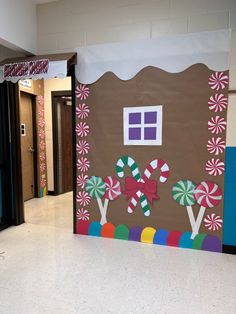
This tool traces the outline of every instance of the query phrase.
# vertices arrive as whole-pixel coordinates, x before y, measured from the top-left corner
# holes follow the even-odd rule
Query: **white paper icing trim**
[[[107,72],[113,72],[116,76],[122,80],[128,80],[134,77],[139,71],[148,66],[153,66],[171,73],[178,73],[195,64],[200,63],[204,64],[213,71],[224,71],[229,69],[229,62],[230,40],[231,34],[230,30],[215,31],[186,34],[173,37],[169,37],[147,40],[122,43],[114,43],[91,46],[84,47],[76,49],[78,60],[76,68],[76,77],[78,81],[84,84],[90,84],[96,81]]]

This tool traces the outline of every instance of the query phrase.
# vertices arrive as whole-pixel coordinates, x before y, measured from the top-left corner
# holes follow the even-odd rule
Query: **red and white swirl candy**
[[[110,176],[106,176],[108,177],[104,178],[104,182],[106,187],[106,191],[104,197],[105,199],[114,200],[120,196],[121,194],[121,187],[120,182],[115,178]]]
[[[89,221],[90,217],[90,215],[88,211],[89,210],[87,210],[83,208],[79,209],[78,209],[76,213],[76,216],[78,220],[87,221]]]
[[[223,94],[216,94],[212,96],[211,96],[208,102],[209,109],[215,112],[220,112],[226,109],[228,105],[228,98]]]
[[[211,133],[215,134],[219,134],[225,131],[226,129],[226,125],[227,125],[226,121],[223,117],[217,116],[216,117],[212,117],[208,122],[208,129]]]
[[[204,226],[209,230],[215,231],[220,229],[222,227],[223,221],[220,216],[218,216],[214,213],[212,214],[207,215],[204,219]]]
[[[88,171],[89,167],[90,169],[90,162],[87,158],[81,157],[81,158],[77,160],[77,166],[78,170],[82,171],[80,172],[84,172]]]
[[[228,85],[229,79],[228,81],[228,76],[223,72],[214,72],[210,77],[208,83],[211,88],[218,91],[223,89]]]
[[[76,115],[79,117],[77,118],[83,119],[87,118],[89,114],[90,111],[88,106],[87,105],[83,103],[84,104],[79,104],[76,109]]]
[[[84,122],[79,122],[76,127],[76,133],[79,137],[83,137],[88,135],[89,134],[89,130],[90,130],[88,125]]]
[[[45,162],[41,162],[40,165],[40,171],[43,172],[46,170],[46,166]]]
[[[223,140],[219,137],[217,138],[213,138],[210,140],[208,140],[207,148],[210,153],[213,154],[218,155],[224,152],[226,144],[224,140]]]
[[[80,84],[76,87],[75,93],[77,98],[81,99],[79,100],[84,100],[88,97],[90,92],[88,87],[86,85]]]
[[[91,198],[87,192],[83,191],[79,191],[76,196],[76,200],[81,206],[85,206],[89,204],[91,200]]]
[[[208,161],[207,160],[206,166],[205,168],[209,175],[215,176],[222,175],[225,169],[225,167],[224,163],[221,159],[217,159],[213,158]]]
[[[90,146],[87,141],[83,140],[79,140],[76,146],[76,149],[79,154],[82,155],[88,154],[90,147]]]
[[[82,173],[83,174],[78,175],[77,180],[77,185],[82,188],[84,188],[87,181],[89,179],[88,175],[86,175]]]
[[[197,184],[197,185],[194,191],[194,197],[197,203],[202,206],[206,208],[212,208],[219,204],[219,203],[222,199],[222,192],[218,185],[216,183],[209,181],[202,181],[201,183]]]

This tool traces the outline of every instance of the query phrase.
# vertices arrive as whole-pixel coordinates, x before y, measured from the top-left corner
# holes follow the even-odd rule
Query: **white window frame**
[[[162,144],[162,134],[163,114],[163,110],[162,105],[158,105],[156,106],[132,107],[127,107],[123,108],[123,129],[124,141],[124,145],[138,145],[157,146],[161,146]],[[156,136],[156,140],[145,140],[144,137],[144,127],[155,127],[157,132]],[[130,140],[129,137],[129,128],[132,127],[141,128],[141,139],[139,140]],[[144,113],[146,113],[147,112],[157,112],[157,119],[156,123],[145,124],[144,121]],[[129,114],[131,113],[141,113],[141,123],[139,124],[129,124]]]

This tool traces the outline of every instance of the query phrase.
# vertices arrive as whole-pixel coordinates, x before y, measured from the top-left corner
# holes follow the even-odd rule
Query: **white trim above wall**
[[[96,81],[107,72],[113,72],[116,76],[122,80],[128,80],[134,77],[139,71],[148,66],[154,66],[171,73],[177,73],[182,71],[194,64],[200,63],[204,64],[213,71],[224,71],[229,69],[229,58],[231,30],[224,30],[195,33],[180,35],[172,37],[166,37],[148,40],[106,44],[77,48],[78,62],[76,68],[76,76],[79,82],[86,84],[90,84]]]

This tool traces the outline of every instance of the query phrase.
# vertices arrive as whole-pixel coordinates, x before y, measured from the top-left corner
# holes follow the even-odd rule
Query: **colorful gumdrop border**
[[[176,230],[172,231],[168,231],[163,229],[156,229],[152,227],[148,227],[142,228],[139,226],[134,226],[129,229],[126,225],[122,224],[116,226],[111,223],[107,223],[102,226],[99,222],[77,222],[76,229],[77,234],[116,239],[134,241],[151,244],[164,245],[175,247],[185,248],[209,251],[216,252],[222,252],[222,242],[218,237],[210,235],[204,234],[198,234],[192,241],[191,236],[191,232],[181,232]]]

